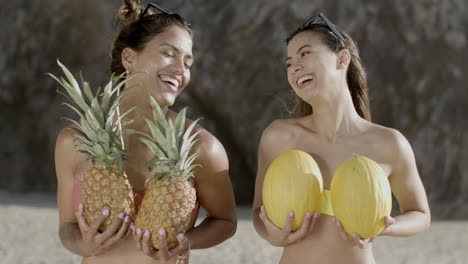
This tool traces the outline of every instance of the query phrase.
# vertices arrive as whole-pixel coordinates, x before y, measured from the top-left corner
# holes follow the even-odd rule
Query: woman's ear
[[[121,61],[124,68],[125,68],[128,73],[132,73],[134,68],[135,68],[136,58],[136,52],[130,48],[126,47],[128,48],[124,48],[121,54]]]
[[[341,67],[347,68],[351,61],[351,55],[348,49],[344,49],[340,51],[339,50],[338,57],[338,62],[337,67],[338,69],[343,68]]]

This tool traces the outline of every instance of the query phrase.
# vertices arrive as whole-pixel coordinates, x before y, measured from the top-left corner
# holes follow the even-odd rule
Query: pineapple
[[[78,107],[64,103],[78,114],[80,121],[71,120],[78,128],[72,128],[75,132],[74,137],[77,149],[92,163],[91,167],[84,173],[83,186],[85,218],[90,223],[94,222],[102,213],[105,209],[109,209],[110,214],[101,226],[99,231],[104,231],[112,224],[116,217],[121,212],[133,218],[135,211],[132,188],[126,175],[123,170],[123,161],[127,158],[123,152],[123,136],[135,133],[128,129],[122,130],[122,126],[130,124],[133,120],[122,120],[133,108],[120,116],[118,107],[126,91],[119,94],[119,90],[129,79],[118,82],[120,78],[111,78],[101,94],[99,88],[96,94],[92,93],[89,85],[80,74],[81,87],[71,73],[64,65],[57,61],[65,74],[68,80],[48,74],[63,86],[70,98]]]
[[[201,165],[191,165],[197,156],[197,154],[188,155],[195,141],[199,131],[190,135],[198,120],[194,121],[185,131],[185,108],[178,114],[175,123],[166,119],[162,110],[156,101],[150,96],[153,113],[154,121],[145,119],[152,135],[143,134],[140,139],[149,149],[156,156],[147,162],[145,167],[150,171],[155,170],[155,175],[147,180],[147,191],[138,212],[135,222],[135,227],[144,230],[148,230],[152,233],[151,240],[154,248],[159,248],[159,231],[162,227],[166,231],[167,247],[172,248],[178,244],[176,237],[179,233],[183,233],[189,229],[192,212],[196,205],[196,192],[193,181],[193,168]]]

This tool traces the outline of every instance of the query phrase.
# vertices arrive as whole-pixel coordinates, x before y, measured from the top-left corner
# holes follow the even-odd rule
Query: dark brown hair
[[[178,26],[186,30],[192,37],[192,31],[186,20],[177,14],[169,15],[170,14],[160,13],[154,14],[150,8],[140,20],[140,16],[144,9],[144,8],[139,1],[129,0],[124,0],[123,4],[118,11],[116,17],[116,23],[123,26],[123,27],[118,34],[114,42],[111,53],[111,60],[110,71],[116,75],[120,75],[126,71],[121,61],[121,55],[123,50],[128,47],[135,51],[139,51],[143,50],[147,42],[149,42],[153,37],[162,32],[167,28],[171,26]]]
[[[347,72],[347,82],[355,109],[360,116],[365,119],[370,121],[371,117],[366,73],[356,45],[350,36],[337,27],[337,30],[344,36],[346,43],[338,38],[325,24],[312,24],[304,28],[300,28],[290,34],[286,41],[287,45],[298,33],[305,31],[312,31],[319,34],[324,44],[334,52],[338,52],[344,49],[348,49],[351,55],[351,60]],[[292,110],[293,116],[300,117],[312,114],[313,110],[311,106],[296,95],[296,100],[295,105]]]

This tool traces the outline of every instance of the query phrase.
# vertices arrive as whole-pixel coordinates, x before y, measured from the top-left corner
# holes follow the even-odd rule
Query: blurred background
[[[427,191],[434,219],[468,219],[468,88],[465,76],[468,71],[467,37],[468,31],[467,0],[422,0],[418,1],[390,0],[381,1],[359,0],[340,1],[336,0],[255,0],[220,1],[182,0],[161,0],[155,2],[184,16],[191,22],[195,32],[194,47],[195,62],[191,82],[174,107],[175,110],[189,104],[189,118],[204,117],[201,124],[218,137],[227,150],[230,159],[231,175],[238,205],[249,206],[253,197],[259,138],[263,129],[273,120],[286,115],[285,106],[292,98],[283,63],[286,51],[284,40],[289,33],[320,9],[335,23],[351,35],[357,43],[368,73],[373,122],[398,129],[406,136],[414,149],[420,174]],[[61,74],[56,62],[57,57],[75,73],[81,70],[94,87],[105,84],[109,76],[110,47],[117,29],[113,24],[113,17],[122,2],[117,0],[18,0],[12,1],[0,0],[0,137],[3,141],[0,145],[0,190],[12,194],[31,192],[55,192],[54,147],[56,136],[67,123],[61,117],[74,115],[62,104],[65,98],[57,93],[58,85],[44,73]]]

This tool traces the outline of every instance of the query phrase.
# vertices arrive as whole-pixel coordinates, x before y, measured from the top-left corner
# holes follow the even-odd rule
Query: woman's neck
[[[153,109],[150,102],[150,95],[148,94],[144,96],[140,94],[136,94],[128,91],[125,97],[122,101],[120,105],[120,114],[123,114],[132,108],[136,106],[136,108],[127,115],[125,119],[133,119],[134,123],[130,126],[135,127],[139,127],[142,125],[146,126],[145,119],[146,118],[151,120],[153,117],[152,113]],[[168,110],[168,106],[161,106],[161,107],[166,117]]]
[[[311,127],[314,132],[319,136],[324,138],[331,143],[335,143],[337,138],[345,136],[353,135],[359,132],[362,124],[363,119],[358,114],[354,107],[349,91],[347,86],[343,89],[347,89],[345,93],[336,94],[332,97],[327,98],[323,98],[309,102],[313,108],[313,114],[304,119],[306,127]]]

